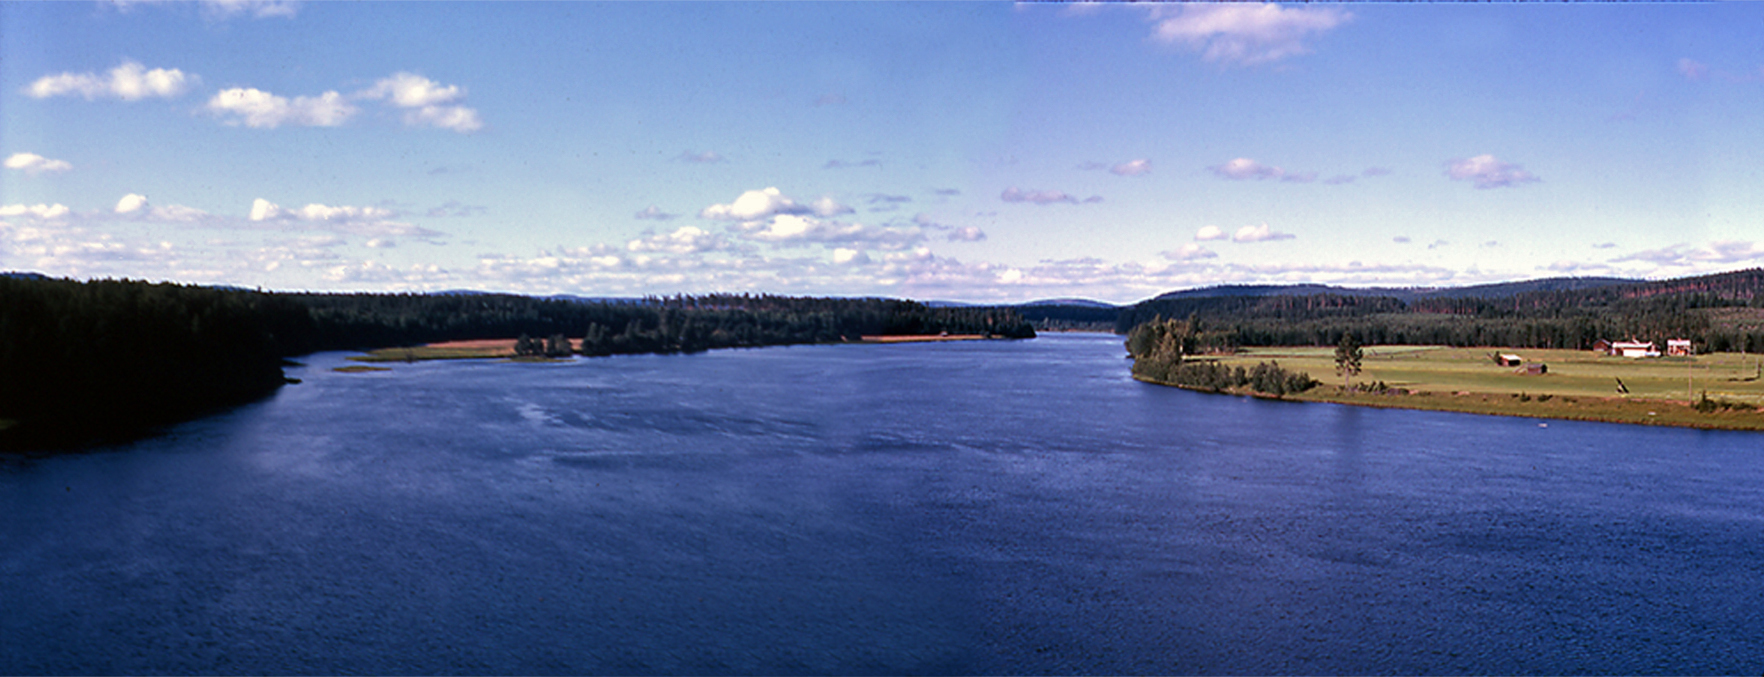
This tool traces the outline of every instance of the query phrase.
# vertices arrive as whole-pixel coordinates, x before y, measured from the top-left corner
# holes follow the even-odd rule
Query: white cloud
[[[476,110],[462,106],[426,106],[405,113],[403,120],[406,125],[415,127],[428,126],[463,133],[469,133],[482,129],[483,124]]]
[[[1215,225],[1207,225],[1197,230],[1194,239],[1198,241],[1222,240],[1226,238],[1226,235],[1222,229]]]
[[[968,242],[983,241],[987,237],[983,230],[976,226],[964,226],[951,229],[948,233],[946,239],[951,242],[962,241]]]
[[[1314,35],[1321,35],[1349,21],[1352,15],[1344,10],[1332,7],[1285,7],[1275,4],[1215,4],[1205,3],[1157,9],[1152,15],[1155,39],[1168,43],[1181,44],[1201,53],[1207,61],[1248,65],[1271,62],[1311,52],[1305,41]]]
[[[1752,241],[1725,240],[1712,242],[1701,248],[1682,243],[1659,249],[1647,250],[1612,259],[1612,263],[1625,262],[1643,262],[1672,267],[1687,267],[1707,264],[1728,265],[1746,263],[1764,262],[1764,246]]]
[[[799,246],[812,244],[860,246],[890,250],[899,250],[914,246],[925,240],[924,229],[917,227],[900,228],[876,226],[819,219],[812,216],[792,214],[780,214],[764,221],[750,221],[733,227],[744,239],[783,246]]]
[[[775,186],[764,189],[745,191],[730,204],[715,204],[705,208],[700,213],[701,218],[747,221],[753,221],[781,214],[801,214],[809,211],[781,193]]]
[[[835,248],[832,255],[834,263],[844,265],[859,265],[871,263],[872,259],[864,252],[857,250],[845,248]]]
[[[1046,205],[1059,203],[1076,204],[1085,204],[1102,202],[1103,198],[1099,196],[1092,196],[1081,200],[1076,197],[1057,190],[1032,190],[1026,191],[1010,186],[999,195],[1002,201],[1014,203],[1021,203],[1026,202],[1039,205]]]
[[[1492,155],[1487,154],[1465,159],[1453,159],[1446,163],[1446,175],[1453,180],[1468,180],[1473,182],[1476,188],[1481,189],[1508,187],[1542,180],[1518,165],[1499,161]]]
[[[829,217],[842,214],[854,213],[855,210],[836,201],[830,196],[825,196],[815,201],[811,206],[812,211],[817,215],[824,217]]]
[[[626,247],[628,251],[641,253],[650,252],[682,254],[691,254],[734,249],[732,245],[725,237],[691,226],[684,226],[671,233],[659,234],[647,233],[642,237],[629,241]]]
[[[68,215],[71,211],[67,206],[58,203],[53,205],[43,204],[30,205],[18,204],[0,206],[0,217],[13,216],[32,216],[39,219],[56,219]]]
[[[1235,180],[1278,178],[1285,176],[1286,172],[1280,167],[1265,165],[1248,158],[1236,158],[1226,163],[1208,167],[1208,169],[1220,177]]]
[[[275,128],[282,125],[333,127],[341,125],[357,112],[357,108],[349,103],[337,91],[329,91],[317,97],[297,97],[292,100],[253,88],[230,88],[215,94],[206,105],[207,111],[223,117],[230,117],[225,122],[230,125],[243,125],[254,128]]]
[[[378,207],[330,206],[314,203],[298,209],[287,209],[261,198],[254,200],[249,216],[251,221],[290,220],[319,221],[331,221],[335,222],[369,220],[383,220],[396,215],[390,210]]]
[[[114,213],[121,214],[128,214],[138,212],[148,205],[148,200],[146,196],[138,194],[130,193],[119,200],[114,209]]]
[[[335,206],[313,203],[297,209],[285,208],[262,198],[254,200],[248,216],[249,221],[264,223],[288,223],[316,225],[332,231],[371,238],[409,237],[428,238],[441,237],[443,233],[404,222],[390,220],[398,213],[381,207]]]
[[[34,153],[20,152],[10,156],[3,162],[6,168],[23,171],[28,174],[35,175],[43,173],[53,173],[64,172],[72,169],[72,164],[62,160],[51,159]]]
[[[1159,253],[1166,259],[1178,261],[1187,261],[1218,257],[1217,253],[1199,244],[1193,243],[1186,243],[1173,250],[1169,250]]]
[[[376,82],[374,86],[357,93],[358,98],[383,100],[396,107],[407,110],[402,119],[406,125],[436,127],[466,134],[483,128],[483,124],[476,110],[462,105],[449,105],[465,97],[465,90],[457,85],[443,85],[418,74],[407,72],[400,72]]]
[[[89,100],[103,97],[133,101],[149,97],[174,98],[185,92],[200,79],[176,69],[159,68],[148,70],[139,62],[125,61],[105,74],[65,72],[39,78],[24,90],[30,97],[39,98],[78,94]]]
[[[1392,241],[1395,243],[1400,244],[1408,244],[1412,242],[1411,238],[1407,236],[1400,235],[1392,237]]]
[[[744,191],[733,203],[712,205],[701,210],[699,217],[703,218],[749,222],[763,220],[779,215],[800,215],[813,214],[826,217],[855,212],[852,208],[839,203],[830,196],[825,196],[807,205],[800,204],[783,194],[774,186],[765,189]]]
[[[464,96],[464,92],[460,87],[451,85],[445,87],[434,81],[415,73],[399,72],[391,76],[377,81],[373,87],[360,93],[364,98],[377,99],[387,99],[394,105],[406,108],[416,108],[452,102]]]
[[[269,18],[273,17],[288,18],[295,16],[301,3],[297,0],[200,0],[203,15],[210,20],[224,20],[247,14],[253,18]],[[178,4],[171,0],[108,0],[110,4],[125,12],[138,5],[167,5]]]
[[[652,220],[663,221],[672,220],[680,215],[663,212],[659,207],[652,205],[639,212],[635,213],[634,218],[641,220]]]
[[[202,210],[180,205],[154,206],[145,195],[130,193],[119,199],[113,210],[114,214],[138,221],[193,223],[212,219],[212,215]]]
[[[1258,226],[1247,225],[1237,230],[1232,236],[1232,241],[1242,243],[1272,241],[1293,239],[1297,236],[1287,233],[1273,231],[1268,224],[1264,223]]]
[[[1138,176],[1146,174],[1151,171],[1151,163],[1149,159],[1137,159],[1115,165],[1108,170],[1114,174],[1124,176]]]

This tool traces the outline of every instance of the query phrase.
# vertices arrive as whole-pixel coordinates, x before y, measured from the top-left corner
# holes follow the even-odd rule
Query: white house
[[[1667,349],[1666,354],[1670,356],[1691,356],[1695,354],[1691,340],[1687,339],[1668,339],[1666,342]]]
[[[1618,341],[1611,344],[1612,354],[1632,358],[1644,358],[1659,357],[1661,354],[1652,342],[1626,341]]]

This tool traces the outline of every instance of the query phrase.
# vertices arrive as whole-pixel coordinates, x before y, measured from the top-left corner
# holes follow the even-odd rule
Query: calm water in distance
[[[563,365],[433,361],[365,375],[333,373],[346,354],[316,354],[275,397],[124,447],[46,458],[0,457],[0,673],[606,673],[629,674],[1258,673],[1757,673],[1764,668],[1764,435],[1283,403],[1193,393],[1131,382],[1118,337],[1069,334],[1019,342],[803,347],[577,360]]]

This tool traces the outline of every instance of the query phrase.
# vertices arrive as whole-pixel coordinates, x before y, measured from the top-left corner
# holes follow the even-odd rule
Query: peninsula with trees
[[[1721,274],[1657,281],[1569,278],[1443,290],[1367,290],[1309,287],[1217,288],[1170,293],[1123,309],[1116,326],[1124,331],[1135,378],[1152,383],[1212,392],[1372,406],[1707,428],[1764,430],[1764,270],[1754,269]],[[1627,341],[1636,346],[1672,346],[1669,352],[1612,350]],[[1283,377],[1255,379],[1257,371]]]

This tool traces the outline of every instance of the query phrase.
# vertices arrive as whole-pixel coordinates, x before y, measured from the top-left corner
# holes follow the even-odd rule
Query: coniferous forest
[[[1637,339],[1663,345],[1668,338],[1691,339],[1699,352],[1764,352],[1764,268],[1736,272],[1652,282],[1629,282],[1585,288],[1542,289],[1495,296],[1416,294],[1407,299],[1391,295],[1352,294],[1346,289],[1314,294],[1196,295],[1159,297],[1122,309],[1115,323],[1116,333],[1126,334],[1139,325],[1161,319],[1179,319],[1188,323],[1190,352],[1228,352],[1242,346],[1335,346],[1345,334],[1364,344],[1402,345],[1493,346],[1528,348],[1590,349],[1595,341]]]
[[[130,437],[149,427],[260,398],[286,383],[281,369],[286,359],[317,351],[405,346],[438,341],[562,335],[584,339],[581,352],[587,355],[695,352],[718,348],[854,341],[865,335],[981,334],[1007,338],[1034,337],[1031,326],[1008,308],[930,308],[916,302],[887,299],[800,298],[764,295],[726,295],[658,297],[626,302],[585,302],[493,294],[289,294],[133,281],[76,281],[0,275],[0,449],[68,446]]]

